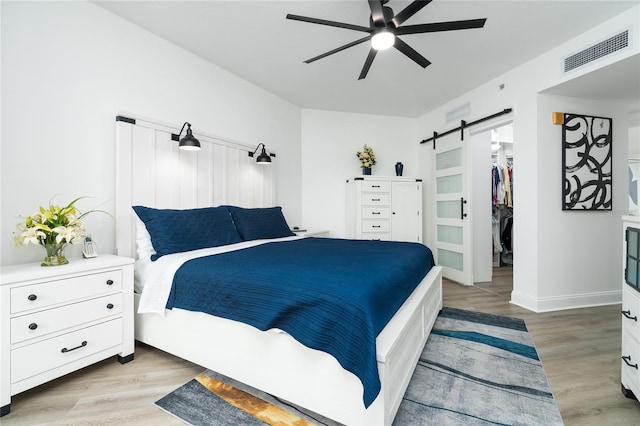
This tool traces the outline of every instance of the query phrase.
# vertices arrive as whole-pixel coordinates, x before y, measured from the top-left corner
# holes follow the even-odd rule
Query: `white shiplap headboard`
[[[226,204],[244,207],[269,207],[275,204],[275,165],[259,165],[248,153],[256,149],[252,146],[197,132],[197,126],[193,126],[194,136],[201,142],[201,151],[183,151],[178,149],[178,142],[171,139],[172,134],[177,134],[181,127],[175,127],[129,116],[117,116],[116,121],[116,249],[118,255],[136,258],[135,238],[136,218],[131,206],[142,205],[158,208],[181,209],[214,206]]]

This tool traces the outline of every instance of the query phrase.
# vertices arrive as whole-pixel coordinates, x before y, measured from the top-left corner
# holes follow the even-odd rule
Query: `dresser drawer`
[[[640,345],[637,340],[633,339],[626,331],[623,331],[622,346],[622,356],[627,358],[622,360],[622,383],[628,387],[631,387],[634,393],[640,391]]]
[[[390,182],[386,181],[364,181],[362,184],[362,192],[390,192]]]
[[[11,323],[11,344],[16,343],[55,332],[64,330],[68,328],[88,323],[110,316],[122,313],[123,296],[121,292],[115,294],[76,303],[52,309],[12,318]]]
[[[390,210],[388,207],[362,207],[362,219],[388,219]]]
[[[11,382],[14,383],[102,351],[122,344],[122,318],[113,320],[79,330],[11,351]]]
[[[622,320],[623,330],[626,330],[631,336],[635,336],[635,339],[640,341],[640,297],[636,296],[636,292],[625,285],[623,288],[622,303]]]
[[[390,198],[388,194],[382,194],[366,193],[361,195],[362,199],[361,200],[363,206],[389,206],[390,202]]]
[[[365,233],[361,233],[362,237],[361,239],[368,240],[374,240],[389,241],[390,239],[390,233],[388,232],[385,233],[381,232],[369,232]]]
[[[117,291],[121,290],[122,286],[122,274],[121,270],[105,272],[58,280],[51,281],[43,283],[11,288],[11,313],[17,313],[40,308],[43,308],[54,305]]]
[[[388,233],[390,228],[390,224],[388,220],[362,220],[362,232]]]

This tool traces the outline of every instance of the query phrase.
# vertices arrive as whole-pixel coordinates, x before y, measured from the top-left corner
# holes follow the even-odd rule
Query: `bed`
[[[441,268],[433,265],[415,284],[374,339],[374,357],[379,389],[367,392],[368,387],[363,385],[362,374],[354,374],[343,367],[335,355],[303,345],[291,335],[296,333],[279,327],[262,329],[229,318],[177,307],[162,309],[163,298],[152,308],[144,296],[148,283],[136,296],[135,336],[137,340],[205,367],[344,424],[391,424],[424,345],[442,304]],[[139,258],[140,236],[144,233],[140,226],[141,221],[132,208],[137,205],[152,209],[184,211],[197,209],[189,205],[186,209],[183,197],[158,200],[158,185],[149,176],[149,157],[160,161],[155,144],[149,143],[150,131],[135,129],[136,123],[118,122],[116,205],[117,250],[119,255]],[[232,239],[223,244],[186,251],[198,253],[195,258],[204,259],[225,255],[227,250],[249,253],[245,262],[254,257],[252,250],[256,249],[274,251],[269,248],[295,243],[313,245],[315,251],[330,241],[319,243],[320,239],[278,236],[274,238]],[[195,261],[190,259],[167,262],[162,260],[183,257],[185,250],[161,256],[154,261],[181,265],[172,267],[177,271]],[[273,200],[263,200],[245,211],[249,213],[275,211],[267,208]],[[157,151],[154,155],[143,154],[135,144],[136,138],[144,140],[147,148]],[[162,128],[151,131],[162,144],[166,143]],[[225,166],[227,170],[256,167],[250,162],[239,167]],[[143,259],[138,259],[136,275],[145,270]],[[193,173],[199,176],[211,176],[200,168]],[[200,203],[199,208],[223,204],[227,203]],[[238,158],[242,164],[243,156],[225,155],[226,160]],[[238,148],[223,140],[226,150]],[[203,145],[209,138],[197,135]],[[200,162],[186,156],[187,163]],[[170,287],[166,300],[173,298]],[[152,278],[148,282],[155,283],[160,280]],[[219,143],[216,138],[211,138],[213,144]],[[365,242],[345,240],[354,244]],[[415,243],[395,243],[400,244],[419,245]],[[166,175],[161,180],[167,182]]]

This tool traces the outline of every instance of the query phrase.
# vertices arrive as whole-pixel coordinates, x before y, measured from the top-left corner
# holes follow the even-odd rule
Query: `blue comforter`
[[[261,330],[276,328],[283,330],[305,346],[326,352],[334,356],[342,366],[360,379],[364,388],[363,400],[366,408],[374,401],[381,389],[376,360],[376,337],[434,264],[432,253],[425,245],[415,243],[317,238],[306,238],[299,240],[269,243],[236,251],[193,259],[182,265],[175,275],[167,306],[201,312],[249,324]]]

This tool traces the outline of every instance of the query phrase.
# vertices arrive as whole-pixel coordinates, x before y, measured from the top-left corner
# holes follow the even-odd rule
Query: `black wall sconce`
[[[270,164],[271,162],[271,156],[275,157],[275,154],[267,154],[265,149],[265,145],[263,143],[259,143],[253,153],[249,152],[249,157],[254,157],[255,154],[262,145],[262,150],[260,154],[258,155],[256,159],[256,163],[261,164]]]
[[[179,149],[183,150],[196,151],[202,149],[199,140],[194,137],[192,132],[190,123],[185,122],[182,127],[181,132],[177,135],[172,133],[172,140],[179,141]],[[180,136],[184,130],[187,125],[187,130],[184,138],[180,139]]]

